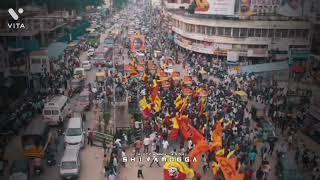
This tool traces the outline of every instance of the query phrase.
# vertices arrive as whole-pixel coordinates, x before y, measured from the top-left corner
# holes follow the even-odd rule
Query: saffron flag
[[[189,155],[190,159],[192,159],[196,158],[198,160],[196,161],[191,161],[191,165],[194,170],[196,170],[200,167],[202,160],[201,162],[202,156],[202,155],[208,151],[209,151],[210,148],[206,140],[201,140],[196,146],[190,153]]]
[[[175,117],[172,119],[173,123],[173,129],[171,131],[170,138],[172,141],[176,141],[178,139],[179,135],[179,130],[180,128],[178,123],[178,119]]]
[[[178,161],[173,157],[168,157],[166,158],[171,158],[167,160],[163,167],[164,169],[164,180],[181,180],[190,179],[194,178],[195,173],[194,173],[193,169],[189,168],[187,164],[183,162],[179,161]],[[173,173],[169,173],[170,170]],[[173,158],[173,160],[169,160],[172,158]]]
[[[238,172],[236,167],[237,161],[236,159],[229,159],[225,157],[216,157],[217,160],[220,165],[220,167],[223,173],[226,180],[244,180],[244,174],[241,174]]]
[[[200,141],[205,140],[205,137],[196,129],[191,125],[189,123],[189,119],[183,116],[183,117],[178,120],[180,129],[182,134],[185,140],[186,139],[190,139],[194,144],[198,144]]]
[[[223,129],[222,123],[217,123],[214,131],[212,135],[213,145],[213,147],[222,147],[222,143]]]

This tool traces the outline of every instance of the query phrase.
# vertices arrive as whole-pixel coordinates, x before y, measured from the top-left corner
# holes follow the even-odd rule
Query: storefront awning
[[[55,42],[57,43],[53,43],[48,46],[48,54],[49,58],[51,58],[58,59],[60,55],[62,55],[67,46],[67,44],[65,43],[59,42]]]

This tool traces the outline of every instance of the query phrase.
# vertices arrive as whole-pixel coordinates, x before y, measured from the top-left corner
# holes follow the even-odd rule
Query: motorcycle
[[[56,163],[55,155],[53,153],[49,153],[47,156],[47,165],[50,166],[50,167],[55,165]]]
[[[39,175],[43,172],[43,170],[42,159],[38,158],[35,158],[33,161],[33,170],[34,174]]]

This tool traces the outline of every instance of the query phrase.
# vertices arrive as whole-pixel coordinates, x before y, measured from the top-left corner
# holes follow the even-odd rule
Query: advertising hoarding
[[[278,10],[278,14],[285,16],[292,17],[297,17],[302,16],[304,5],[304,0],[282,0],[282,2],[280,8]]]
[[[260,15],[264,15],[273,14],[277,13],[281,2],[280,0],[242,0],[240,1],[241,5],[240,12],[241,16],[247,16]]]
[[[196,4],[197,6],[195,10],[195,13],[200,14],[205,14],[224,15],[234,15],[235,9],[235,0],[196,0]]]

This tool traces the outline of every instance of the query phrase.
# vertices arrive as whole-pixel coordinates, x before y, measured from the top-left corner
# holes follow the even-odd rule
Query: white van
[[[42,113],[44,118],[43,120],[49,124],[50,125],[58,125],[63,122],[68,114],[68,111],[66,107],[68,99],[68,97],[63,95],[59,96],[56,96],[54,97],[48,102],[44,105],[44,108]]]
[[[80,146],[78,145],[70,145],[66,147],[64,154],[59,165],[60,176],[64,179],[68,179],[75,178],[79,177],[80,173],[80,163],[81,165],[80,158]]]
[[[64,140],[66,145],[79,145],[82,147],[84,147],[85,143],[85,132],[84,123],[81,117],[77,116],[78,117],[73,117],[69,119],[68,125],[65,133],[65,137]]]

